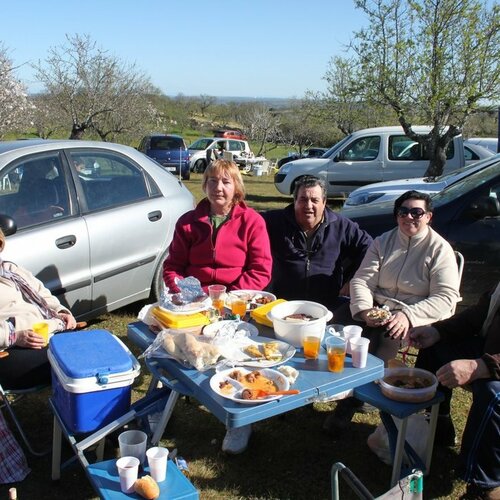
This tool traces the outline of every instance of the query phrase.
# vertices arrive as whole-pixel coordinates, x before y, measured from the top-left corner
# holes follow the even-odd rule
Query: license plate
[[[176,167],[166,167],[166,170],[169,171],[175,171],[176,169]]]

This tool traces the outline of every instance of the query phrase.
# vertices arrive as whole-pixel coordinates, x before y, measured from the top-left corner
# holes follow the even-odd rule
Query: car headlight
[[[361,193],[356,195],[352,195],[347,198],[345,205],[352,206],[357,206],[366,204],[371,203],[382,197],[385,193]]]
[[[279,173],[284,175],[288,174],[293,165],[293,162],[288,162],[279,169]]]

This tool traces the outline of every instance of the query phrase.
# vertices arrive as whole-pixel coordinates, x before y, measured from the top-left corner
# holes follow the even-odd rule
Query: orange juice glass
[[[231,299],[231,311],[233,315],[239,315],[241,319],[243,319],[246,313],[247,308],[247,304],[246,301],[239,297],[235,296],[234,295]]]
[[[320,347],[320,337],[312,335],[305,335],[302,340],[302,344],[304,352],[304,357],[307,359],[317,359],[319,355]]]
[[[209,296],[212,302],[212,306],[217,309],[220,315],[224,314],[223,313],[226,294],[226,287],[223,285],[213,284],[215,285],[209,285],[208,288]]]
[[[346,350],[346,342],[343,338],[332,336],[326,339],[325,343],[327,352],[328,364],[329,371],[336,373],[341,373],[344,369],[345,358]]]

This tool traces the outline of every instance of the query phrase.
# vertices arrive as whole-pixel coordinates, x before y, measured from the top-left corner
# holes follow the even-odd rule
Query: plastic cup
[[[167,467],[167,461],[169,452],[167,448],[161,447],[153,447],[148,449],[146,453],[148,461],[151,476],[156,482],[160,483],[166,479]]]
[[[351,353],[352,357],[352,363],[353,367],[360,368],[365,368],[367,361],[367,356],[369,347],[370,339],[363,337],[359,337],[350,340]]]
[[[142,465],[145,459],[147,442],[147,434],[138,430],[130,430],[121,433],[118,438],[120,453],[120,457],[136,457]]]
[[[318,358],[320,350],[321,342],[321,336],[318,334],[311,333],[307,333],[302,336],[302,345],[305,358],[314,360]]]
[[[230,303],[231,311],[233,315],[239,315],[241,320],[245,317],[247,309],[247,302],[242,298],[235,295],[233,295],[229,294]]]
[[[344,330],[344,325],[338,324],[329,324],[327,328],[328,332],[332,335],[338,336],[342,336],[343,328]]]
[[[134,490],[134,484],[138,477],[139,459],[135,457],[129,456],[125,456],[117,460],[116,464],[120,480],[120,488],[123,493],[132,493]]]
[[[32,327],[33,332],[34,332],[44,338],[45,344],[46,346],[49,340],[49,326],[47,322],[39,322],[33,324]]]
[[[346,352],[347,354],[351,354],[351,350],[350,341],[352,339],[361,337],[362,332],[362,328],[361,326],[353,325],[349,325],[344,327],[343,331],[343,335],[346,341]]]
[[[328,367],[329,371],[336,373],[341,373],[344,369],[345,358],[346,350],[346,341],[342,337],[332,336],[327,338],[325,342],[327,353],[328,363]]]
[[[224,305],[224,301],[226,290],[226,286],[222,285],[215,284],[213,285],[209,285],[208,288],[209,296],[212,302],[213,307],[218,310],[219,314],[223,315]]]

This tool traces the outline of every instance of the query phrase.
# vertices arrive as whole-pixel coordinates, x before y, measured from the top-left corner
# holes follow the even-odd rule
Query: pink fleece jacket
[[[170,292],[177,292],[178,288],[175,284],[175,278],[196,277],[204,288],[211,284],[222,284],[227,286],[228,290],[240,289],[263,290],[271,280],[272,260],[269,239],[264,220],[257,212],[242,202],[234,207],[228,220],[219,227],[215,242],[213,242],[213,229],[209,219],[209,201],[204,198],[195,209],[181,216],[176,225],[175,232],[164,267],[163,275],[165,283]]]

